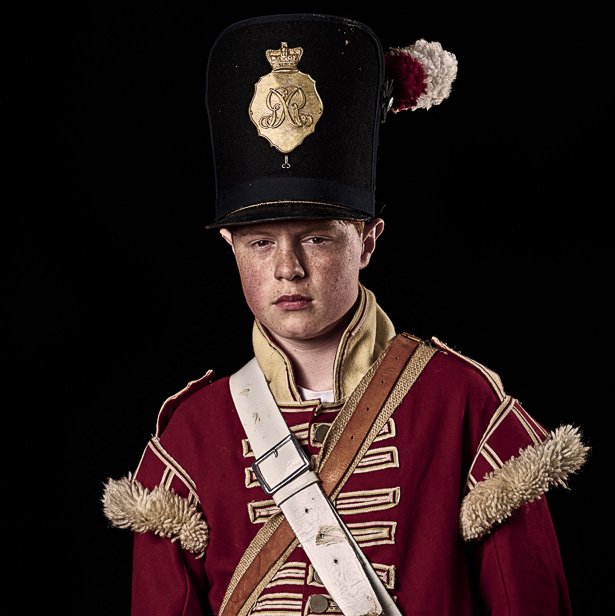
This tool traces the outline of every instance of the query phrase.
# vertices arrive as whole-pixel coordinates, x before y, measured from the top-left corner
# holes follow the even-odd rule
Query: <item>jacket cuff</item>
[[[196,505],[171,490],[158,486],[151,490],[145,487],[130,474],[118,480],[109,479],[105,485],[102,501],[105,515],[114,527],[129,529],[135,532],[153,532],[161,537],[170,538],[172,542],[179,540],[181,547],[194,554],[199,558],[203,556],[208,543],[209,533],[207,525]]]
[[[578,428],[567,425],[558,428],[549,434],[548,438],[540,444],[522,449],[517,457],[510,458],[502,467],[487,474],[483,480],[477,483],[463,499],[460,511],[460,532],[465,541],[479,538],[491,532],[494,526],[512,515],[514,511],[524,504],[538,499],[553,486],[567,487],[566,482],[570,475],[578,471],[585,463],[590,448],[582,443]]]

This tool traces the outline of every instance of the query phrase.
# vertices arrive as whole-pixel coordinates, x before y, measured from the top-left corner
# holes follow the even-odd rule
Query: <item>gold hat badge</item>
[[[258,134],[266,139],[282,153],[287,154],[299,146],[308,135],[314,132],[315,127],[323,112],[322,100],[316,90],[316,82],[308,75],[298,70],[297,66],[303,54],[303,47],[288,48],[287,42],[282,42],[279,50],[267,50],[265,54],[272,68],[272,72],[261,77],[255,85],[255,92],[249,107],[250,118],[257,128]]]

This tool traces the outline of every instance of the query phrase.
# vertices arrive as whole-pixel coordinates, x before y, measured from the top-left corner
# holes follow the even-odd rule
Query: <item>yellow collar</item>
[[[374,294],[363,286],[359,284],[359,302],[354,315],[341,337],[334,364],[334,396],[337,403],[344,401],[352,392],[369,368],[395,335],[395,330],[393,324],[384,311],[378,306]],[[275,343],[261,324],[255,319],[252,333],[253,347],[258,364],[263,372],[278,405],[304,405],[297,387],[289,358]]]

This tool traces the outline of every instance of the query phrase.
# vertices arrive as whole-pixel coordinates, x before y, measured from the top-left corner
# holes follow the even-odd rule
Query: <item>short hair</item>
[[[345,219],[341,219],[340,222],[343,224],[352,224],[356,229],[360,236],[363,232],[365,227],[366,221],[364,220]]]

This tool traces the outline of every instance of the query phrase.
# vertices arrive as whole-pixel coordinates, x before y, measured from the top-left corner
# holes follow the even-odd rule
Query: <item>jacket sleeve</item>
[[[135,533],[134,537],[131,616],[204,616],[211,613],[208,606],[204,601],[206,594],[206,582],[201,562],[174,542],[151,533]]]
[[[182,401],[214,380],[214,372],[208,371],[202,378],[191,382],[181,391],[167,399],[158,414],[156,434],[147,444],[135,473],[120,479],[110,479],[106,482],[103,498],[104,513],[113,526],[134,531],[131,616],[204,616],[211,613],[206,600],[208,587],[204,566],[204,557],[210,534],[202,510],[194,481],[182,465],[168,453],[162,440],[163,433]]]
[[[503,523],[483,538],[472,542],[470,546],[472,566],[477,587],[481,613],[496,616],[568,616],[572,614],[568,587],[557,539],[549,511],[546,497],[542,496],[538,500],[521,506]]]
[[[188,474],[166,451],[158,438],[154,436],[148,444],[135,474],[118,480],[110,480],[106,487],[104,499],[105,513],[114,526],[134,530],[131,616],[204,616],[210,612],[206,601],[207,585],[203,560],[208,541],[208,529],[202,513],[194,485]]]
[[[206,603],[207,583],[202,562],[208,539],[208,529],[202,515],[194,484],[188,474],[166,451],[158,438],[153,438],[148,444],[133,481],[147,491],[145,499],[160,496],[161,502],[150,504],[155,511],[150,517],[150,527],[144,532],[135,532],[133,546],[132,591],[131,616],[204,616],[210,612]]]
[[[549,433],[526,412],[517,400],[505,397],[480,438],[469,474],[460,514],[460,529],[467,546],[481,613],[497,616],[568,616],[572,613],[568,588],[557,537],[549,510],[546,493],[552,486],[565,486],[570,473],[575,473],[584,463],[588,449],[581,441],[578,430],[570,426],[563,426]]]

